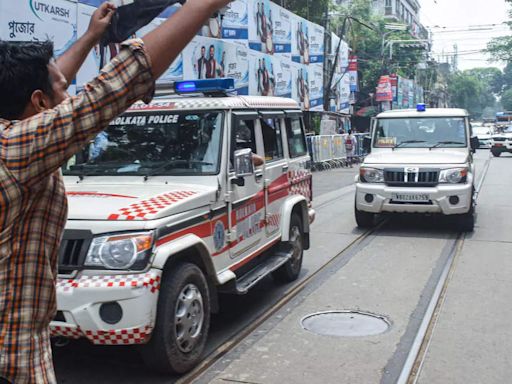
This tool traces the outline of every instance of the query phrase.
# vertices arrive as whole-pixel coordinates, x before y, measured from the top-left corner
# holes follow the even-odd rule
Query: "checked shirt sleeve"
[[[123,112],[135,102],[141,99],[146,102],[150,101],[154,92],[154,84],[149,57],[145,53],[142,40],[134,39],[124,43],[120,52],[101,72],[99,76],[85,86],[84,91],[73,97],[69,98],[53,109],[44,112],[22,121],[15,122],[1,133],[0,142],[0,158],[18,182],[28,187],[35,186],[49,175],[60,168],[65,162],[102,130],[106,128],[112,119]]]

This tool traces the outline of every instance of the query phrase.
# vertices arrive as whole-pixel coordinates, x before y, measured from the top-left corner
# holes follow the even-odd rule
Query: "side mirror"
[[[363,149],[365,153],[370,153],[371,151],[371,137],[367,136],[364,136],[363,139]]]
[[[474,136],[470,138],[470,143],[471,149],[473,152],[474,153],[480,146],[478,137]]]
[[[254,166],[252,156],[252,152],[250,148],[246,148],[244,149],[236,150],[234,153],[234,166],[235,174],[237,178],[242,178],[246,176],[254,175]]]

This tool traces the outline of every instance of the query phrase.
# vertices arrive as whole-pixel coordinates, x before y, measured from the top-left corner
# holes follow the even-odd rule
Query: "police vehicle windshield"
[[[459,117],[438,117],[434,118],[393,118],[377,119],[374,140],[374,147],[379,148],[383,148],[387,147],[394,148],[402,147],[407,148],[415,148],[450,147],[454,148],[467,146],[467,139],[465,118]]]
[[[211,175],[219,173],[223,113],[218,111],[198,112],[140,112],[132,111],[113,120],[107,129],[96,136],[85,149],[73,157],[63,169],[64,175],[90,176],[111,175],[139,175],[144,176],[175,175]]]

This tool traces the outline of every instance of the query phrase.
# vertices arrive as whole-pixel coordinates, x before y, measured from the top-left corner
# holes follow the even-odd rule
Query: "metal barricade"
[[[336,167],[347,166],[347,153],[345,145],[345,135],[317,135],[315,136],[307,136],[307,142],[308,150],[312,160],[313,170],[319,170],[330,169]]]

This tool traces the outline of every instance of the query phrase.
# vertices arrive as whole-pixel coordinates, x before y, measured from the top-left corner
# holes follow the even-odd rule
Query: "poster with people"
[[[247,41],[249,36],[248,31],[249,20],[248,11],[248,0],[237,0],[230,2],[222,20],[222,38],[227,39],[231,39]]]
[[[309,63],[323,63],[324,59],[324,38],[325,28],[312,22],[308,22],[309,40]]]
[[[75,2],[64,0],[53,0],[51,6],[41,2],[0,0],[0,39],[8,41],[38,41],[51,40],[54,44],[54,53],[56,57],[61,55],[77,40],[77,10]],[[73,84],[68,91],[73,94],[77,85]]]
[[[311,64],[307,66],[309,83],[310,110],[323,111],[323,64]]]
[[[309,86],[309,82],[307,66],[299,63],[292,62],[290,63],[292,78],[292,98],[298,102],[302,109],[307,110],[310,108]]]
[[[340,91],[340,97],[339,112],[348,114],[350,111],[350,97],[351,93],[350,88],[350,77],[348,72],[343,73],[339,83]]]
[[[291,51],[292,61],[302,64],[310,64],[309,33],[309,25],[308,21],[298,16],[293,14],[291,18]]]
[[[273,40],[273,48],[272,52],[266,51],[270,54],[278,54],[286,57],[290,60],[291,56],[291,25],[292,13],[284,8],[274,3],[270,3],[270,9],[269,18],[272,22]]]
[[[249,47],[254,50],[264,53],[272,54],[274,53],[273,18],[271,7],[271,2],[268,0],[249,0],[248,4],[249,14]]]
[[[183,51],[183,74],[185,79],[199,79],[232,78],[235,80],[235,87],[238,94],[247,95],[249,90],[248,59],[248,51],[246,46],[236,41],[231,42],[210,38],[200,36],[196,36]]]
[[[293,69],[291,60],[281,57],[264,54],[251,50],[249,53],[249,71],[250,75],[249,90],[251,95],[268,96],[275,96],[292,98]]]

